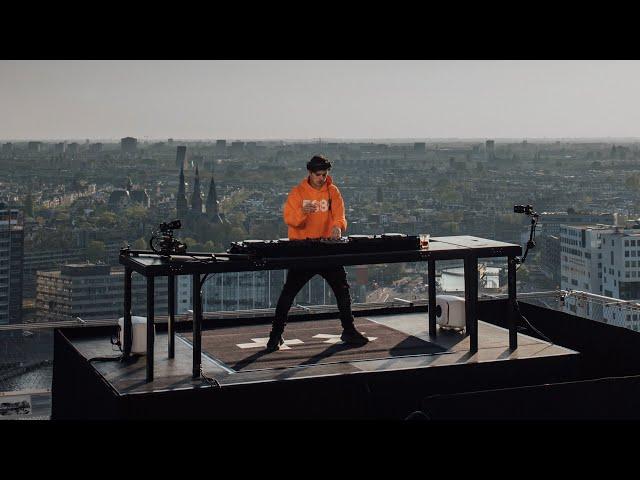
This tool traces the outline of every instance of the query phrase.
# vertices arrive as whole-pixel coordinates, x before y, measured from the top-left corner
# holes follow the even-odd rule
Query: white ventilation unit
[[[463,298],[451,295],[440,295],[436,297],[436,322],[442,329],[457,329],[461,330],[466,327],[465,304],[465,299]]]
[[[131,353],[138,354],[146,354],[146,334],[147,318],[139,316],[131,316],[132,328],[132,340]],[[124,351],[124,316],[118,319],[119,333],[119,341]],[[154,342],[155,340],[155,324],[154,326]]]

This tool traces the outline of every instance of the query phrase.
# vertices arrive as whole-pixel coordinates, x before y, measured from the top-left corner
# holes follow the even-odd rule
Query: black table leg
[[[201,356],[201,333],[202,311],[201,293],[200,278],[200,274],[193,274],[192,279],[193,314],[193,365],[192,378],[200,378]]]
[[[478,291],[478,261],[477,257],[467,257],[464,261],[465,295],[465,312],[467,333],[470,337],[470,352],[476,353],[478,349],[478,324],[477,313]]]
[[[516,311],[516,262],[515,257],[508,257],[508,317],[509,339],[509,346],[511,350],[517,349]]]
[[[168,275],[168,308],[169,312],[168,327],[168,358],[174,358],[175,354],[175,275]]]
[[[129,267],[125,267],[124,276],[124,313],[123,336],[123,354],[125,358],[129,357],[131,353],[132,341],[132,329],[131,314],[132,288],[131,284],[132,276],[132,269]]]
[[[147,382],[153,381],[154,375],[154,299],[154,277],[147,277],[147,350],[146,372]]]
[[[436,281],[435,260],[431,259],[428,262],[428,313],[429,335],[434,338],[437,336],[436,315]]]

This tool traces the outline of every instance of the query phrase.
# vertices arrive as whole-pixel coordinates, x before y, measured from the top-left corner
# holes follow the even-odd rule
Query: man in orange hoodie
[[[284,219],[288,227],[288,236],[290,240],[299,239],[316,239],[325,238],[340,239],[347,226],[343,198],[328,173],[331,167],[331,162],[323,156],[315,155],[307,164],[308,176],[292,189],[284,206]],[[282,335],[286,324],[287,316],[295,297],[304,285],[316,274],[321,275],[330,285],[336,297],[343,331],[341,338],[345,343],[362,345],[368,342],[368,338],[355,329],[351,306],[351,299],[345,270],[343,266],[309,269],[292,268],[288,270],[286,281],[276,307],[275,316],[266,349],[271,352],[277,350],[284,342]]]

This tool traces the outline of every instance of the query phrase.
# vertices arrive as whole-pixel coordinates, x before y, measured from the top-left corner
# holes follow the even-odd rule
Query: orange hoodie
[[[347,227],[345,215],[344,202],[339,190],[333,183],[331,177],[327,174],[327,180],[320,190],[315,189],[309,184],[307,176],[291,190],[284,206],[284,219],[288,227],[288,239],[321,238],[330,238],[332,227],[337,226],[344,232]],[[312,201],[320,206],[317,212],[307,214],[302,210],[304,200]]]

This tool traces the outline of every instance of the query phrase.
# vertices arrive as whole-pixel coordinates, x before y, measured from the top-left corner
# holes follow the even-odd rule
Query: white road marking
[[[340,335],[326,334],[318,334],[313,337],[314,338],[324,338],[328,339],[322,343],[324,343],[333,344],[341,342]],[[375,340],[378,338],[376,337],[366,337],[371,341]]]
[[[313,336],[313,338],[324,338],[328,339],[323,342],[324,343],[333,344],[341,342],[340,335],[326,334],[318,334]]]
[[[242,349],[253,348],[265,348],[268,342],[269,337],[259,338],[252,338],[253,343],[249,343],[237,344],[238,347]],[[285,350],[290,349],[289,345],[297,345],[305,343],[298,339],[292,339],[290,340],[284,340],[284,344],[280,346],[280,350]]]

